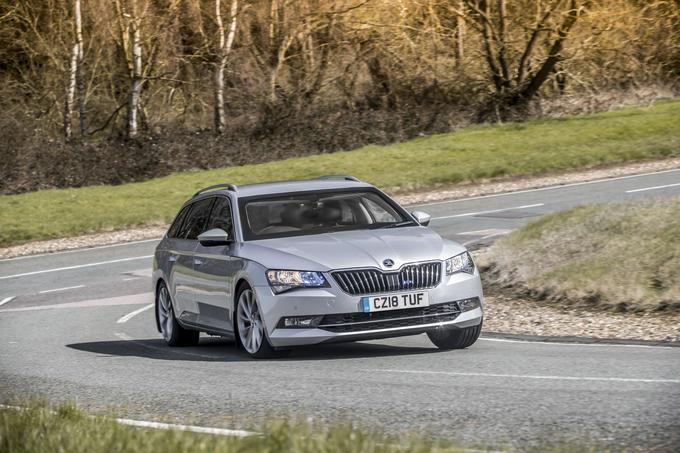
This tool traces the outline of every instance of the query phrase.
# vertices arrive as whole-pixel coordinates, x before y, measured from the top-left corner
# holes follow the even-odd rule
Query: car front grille
[[[368,313],[361,312],[325,315],[320,322],[318,328],[337,333],[366,331],[389,328],[414,326],[455,320],[460,313],[460,309],[455,301],[418,308],[414,308]]]
[[[385,272],[375,269],[350,270],[333,272],[332,275],[343,291],[349,294],[356,295],[383,293],[408,290],[433,288],[439,284],[441,279],[441,262],[422,263],[405,265],[400,270],[392,272]]]

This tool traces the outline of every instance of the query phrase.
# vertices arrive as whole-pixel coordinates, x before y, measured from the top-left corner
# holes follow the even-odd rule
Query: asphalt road
[[[292,414],[326,421],[341,418],[395,433],[414,431],[488,447],[514,446],[522,449],[560,441],[620,449],[680,451],[680,348],[636,345],[550,344],[485,336],[467,351],[438,352],[425,336],[297,349],[287,360],[250,361],[229,342],[207,336],[198,347],[177,350],[165,347],[154,327],[149,278],[155,240],[0,261],[0,402],[15,396],[35,395],[57,401],[73,400],[90,409],[118,408],[119,412],[136,419],[167,419],[213,426],[249,428],[275,413]],[[680,170],[417,206],[433,215],[432,227],[445,236],[474,247],[493,240],[542,214],[563,210],[581,204],[680,195]]]

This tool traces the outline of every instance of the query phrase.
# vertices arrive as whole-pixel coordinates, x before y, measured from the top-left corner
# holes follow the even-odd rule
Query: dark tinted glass
[[[181,227],[184,220],[191,206],[186,206],[188,207],[183,208],[180,212],[175,219],[168,232],[168,238],[177,238]]]
[[[188,239],[193,240],[197,239],[197,236],[205,231],[205,227],[207,222],[214,199],[215,198],[209,198],[197,202],[192,205],[192,208],[188,215],[187,221],[184,223],[179,236]]]
[[[210,215],[210,219],[206,228],[205,231],[216,228],[222,229],[223,230],[231,235],[232,233],[232,220],[229,200],[220,196],[216,200]]]

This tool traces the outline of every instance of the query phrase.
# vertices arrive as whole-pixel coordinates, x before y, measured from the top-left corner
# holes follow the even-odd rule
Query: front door
[[[234,278],[240,267],[241,260],[232,256],[234,244],[215,246],[204,246],[199,243],[194,253],[194,273],[198,281],[195,293],[199,320],[200,324],[208,327],[215,332],[229,334],[233,333],[233,326],[230,309],[233,301],[233,292]],[[215,201],[209,220],[203,231],[219,228],[227,232],[232,239],[234,237],[230,202],[228,198],[219,195]]]
[[[197,236],[203,231],[209,217],[214,198],[206,198],[193,203],[178,235],[177,239],[173,241],[175,246],[170,252],[169,259],[174,261],[172,274],[169,278],[172,282],[176,316],[182,321],[193,324],[197,323],[199,310],[196,301],[196,295],[200,288],[200,281],[195,271],[195,254],[198,243]]]

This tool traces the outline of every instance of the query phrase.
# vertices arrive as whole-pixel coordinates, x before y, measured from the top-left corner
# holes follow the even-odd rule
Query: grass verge
[[[41,453],[64,452],[102,453],[117,452],[175,452],[204,451],[217,453],[228,452],[285,452],[308,453],[356,452],[367,453],[435,452],[440,453],[469,452],[474,450],[462,448],[445,441],[428,440],[414,435],[395,438],[361,430],[348,424],[342,424],[329,427],[314,426],[304,422],[294,423],[283,421],[273,422],[261,431],[261,435],[240,438],[173,430],[164,430],[140,428],[118,424],[111,418],[99,416],[89,416],[71,405],[63,405],[53,410],[44,405],[33,404],[22,410],[0,408],[0,451],[15,453]],[[558,445],[538,448],[531,451],[554,452],[593,452],[598,450]]]
[[[483,267],[488,267],[483,277],[495,288],[521,296],[548,301],[624,311],[680,310],[680,198],[671,198],[579,207],[572,210],[546,216],[521,228],[494,244],[484,258]]]
[[[559,171],[680,155],[680,101],[660,103],[649,107],[626,108],[606,113],[511,124],[473,127],[452,133],[435,135],[388,146],[370,146],[356,150],[236,167],[176,174],[139,183],[49,190],[17,195],[0,196],[0,247],[36,240],[70,236],[169,221],[183,202],[197,189],[215,183],[229,181],[237,184],[286,179],[304,179],[326,174],[352,174],[393,192],[397,192],[493,178],[535,175]]]

